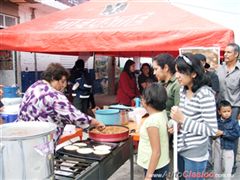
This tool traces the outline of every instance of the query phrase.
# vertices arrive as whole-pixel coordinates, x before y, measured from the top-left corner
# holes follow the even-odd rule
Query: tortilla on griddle
[[[111,148],[111,146],[105,145],[96,145],[98,146],[94,146],[94,150],[98,150],[103,151],[110,150]]]
[[[71,151],[77,151],[75,150],[79,149],[79,147],[74,145],[69,145],[62,147],[66,150]]]
[[[93,149],[91,148],[80,148],[76,151],[80,154],[89,154],[93,152]]]
[[[94,150],[93,153],[97,155],[105,155],[110,153],[112,151],[108,150]]]
[[[75,143],[72,145],[76,146],[81,147],[86,147],[87,145],[87,144],[83,142],[78,142],[80,143]]]

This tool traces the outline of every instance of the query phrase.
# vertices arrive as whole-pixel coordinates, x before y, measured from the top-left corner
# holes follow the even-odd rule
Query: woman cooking
[[[41,121],[52,122],[57,125],[57,138],[61,135],[66,124],[73,124],[78,127],[85,128],[90,124],[99,128],[103,128],[104,124],[100,123],[95,119],[83,113],[75,108],[69,101],[66,96],[62,93],[67,84],[67,80],[69,76],[68,72],[61,64],[57,63],[51,63],[43,73],[42,76],[42,80],[39,80],[30,86],[25,93],[21,104],[19,113],[18,117],[18,121],[22,120],[25,121]]]

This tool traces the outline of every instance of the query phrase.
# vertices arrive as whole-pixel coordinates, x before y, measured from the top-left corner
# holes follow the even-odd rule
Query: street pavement
[[[130,180],[130,162],[129,160],[119,168],[108,180]],[[142,168],[136,164],[136,158],[134,158],[134,180],[143,180],[144,178],[144,173]],[[237,163],[237,168],[236,173],[229,179],[232,180],[239,180],[240,178],[240,160],[238,160]],[[213,180],[212,178],[208,178],[208,180]],[[226,179],[224,178],[222,178],[222,180]]]

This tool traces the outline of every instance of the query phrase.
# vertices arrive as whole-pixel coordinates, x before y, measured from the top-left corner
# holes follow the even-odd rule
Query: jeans
[[[169,165],[167,165],[159,169],[156,169],[153,174],[152,179],[153,180],[166,180],[167,174],[168,176]],[[146,177],[147,169],[144,169],[144,173]]]
[[[224,180],[231,179],[231,175],[232,169],[234,162],[234,155],[233,150],[229,150],[221,149],[220,140],[219,138],[214,141],[214,172],[217,174],[223,174],[227,176],[223,178],[226,179]]]
[[[190,160],[186,158],[179,155],[178,156],[178,162],[179,176],[179,180],[203,180],[205,179],[203,175],[204,175],[206,168],[207,164],[207,160],[205,161],[198,162]]]

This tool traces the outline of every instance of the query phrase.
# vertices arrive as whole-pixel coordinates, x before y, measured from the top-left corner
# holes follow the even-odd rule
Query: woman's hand
[[[171,119],[175,120],[177,122],[182,124],[182,122],[183,124],[185,120],[185,116],[184,115],[178,106],[174,106],[171,108],[171,112],[170,115]]]
[[[91,109],[94,114],[96,114],[96,110],[97,110],[101,109],[97,106],[95,106],[95,107]]]
[[[174,122],[173,121],[175,120],[171,119],[168,121],[168,133],[172,135],[173,133],[174,135],[174,131],[173,124]],[[178,132],[181,127],[181,124],[177,124],[177,130]]]
[[[3,94],[3,90],[2,89],[3,85],[0,84],[0,98]]]
[[[102,122],[95,120],[97,119],[92,119],[91,125],[95,126],[99,131],[101,131],[105,129],[105,124],[102,123]]]

